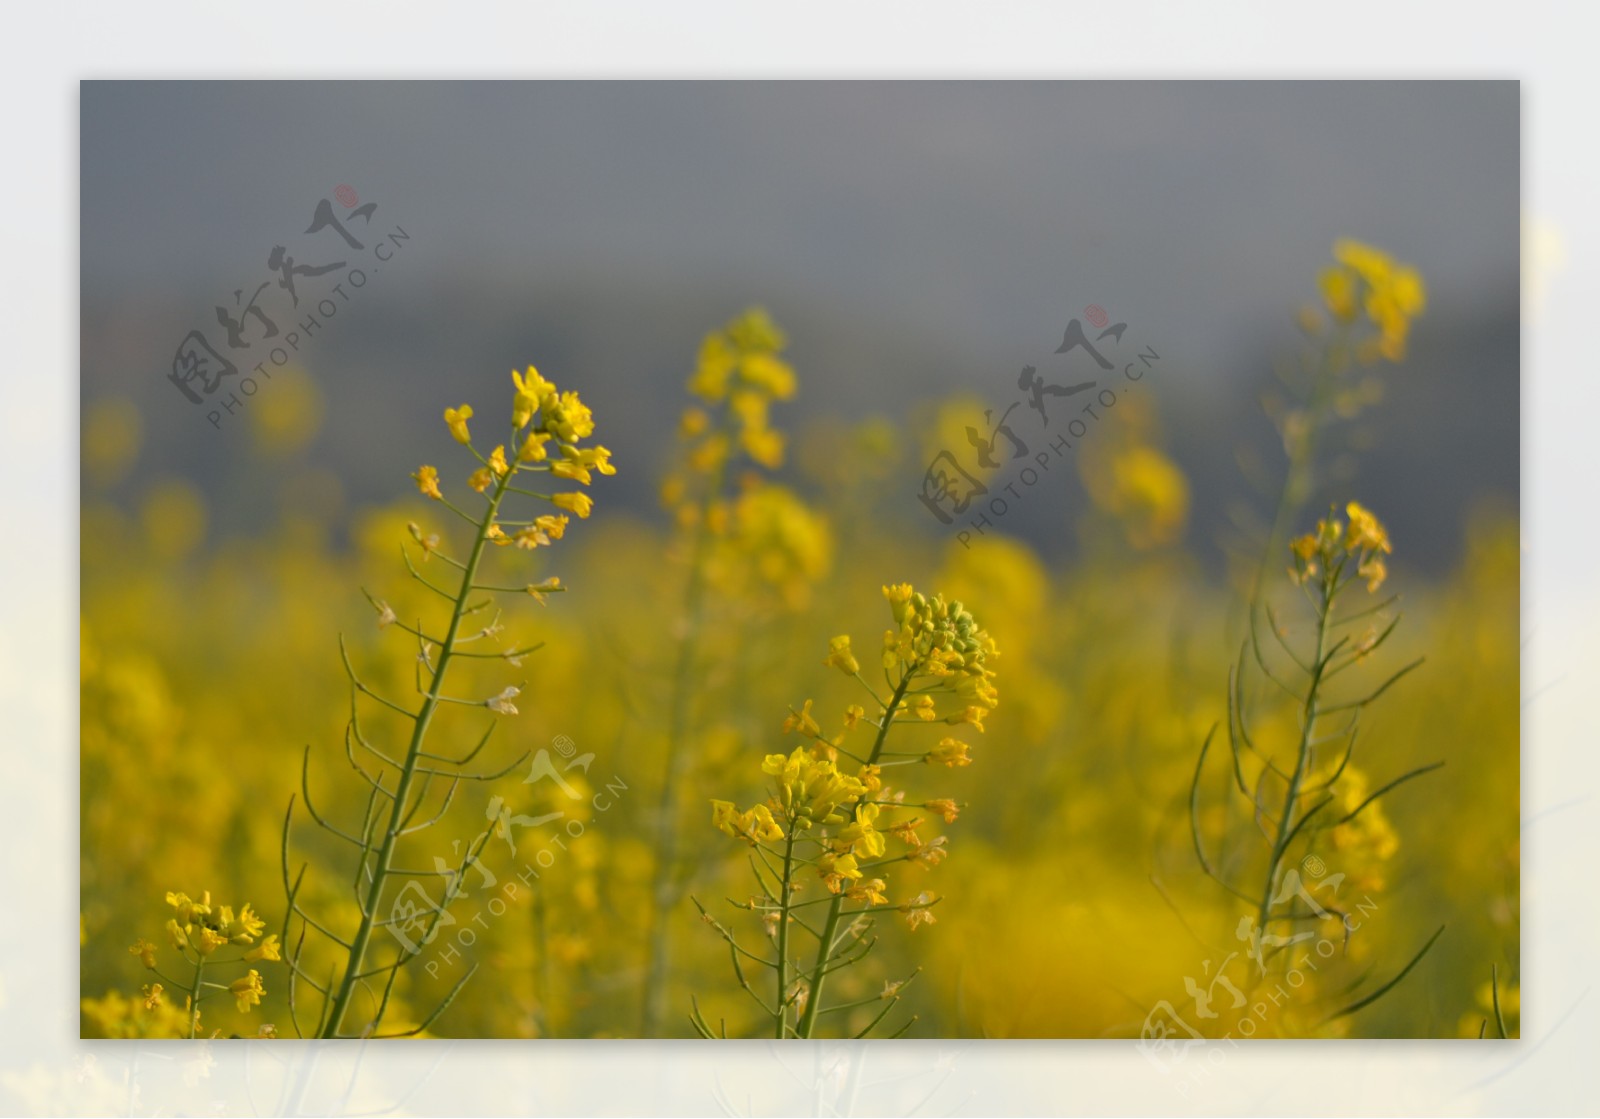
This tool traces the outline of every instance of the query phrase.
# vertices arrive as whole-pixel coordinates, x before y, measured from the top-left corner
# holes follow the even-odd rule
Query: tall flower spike
[[[1225,732],[1234,776],[1262,763],[1254,807],[1236,827],[1237,833],[1266,838],[1264,872],[1254,881],[1237,881],[1244,859],[1229,859],[1231,870],[1212,863],[1201,823],[1209,817],[1201,801],[1206,759],[1218,727],[1205,737],[1196,760],[1189,801],[1191,838],[1202,871],[1234,896],[1253,901],[1255,911],[1239,927],[1264,940],[1294,927],[1318,936],[1314,922],[1331,918],[1317,905],[1309,915],[1283,883],[1297,865],[1312,867],[1314,876],[1322,874],[1320,853],[1340,852],[1340,878],[1353,870],[1342,848],[1371,845],[1374,858],[1386,858],[1396,841],[1385,825],[1377,798],[1444,763],[1414,768],[1368,797],[1364,775],[1351,761],[1357,750],[1359,714],[1423,662],[1415,659],[1375,687],[1364,684],[1355,696],[1335,694],[1349,686],[1344,672],[1361,667],[1400,624],[1398,615],[1380,632],[1373,627],[1360,637],[1342,627],[1391,605],[1340,607],[1353,583],[1364,582],[1369,593],[1378,589],[1387,575],[1384,557],[1393,551],[1387,530],[1369,509],[1353,500],[1343,507],[1348,523],[1332,507],[1312,531],[1288,540],[1291,578],[1304,592],[1292,597],[1310,612],[1309,625],[1296,633],[1264,602],[1265,625],[1280,654],[1269,658],[1254,609],[1237,664],[1230,669]],[[1261,748],[1254,705],[1245,701],[1250,664],[1290,696],[1293,753],[1276,757]],[[1269,953],[1255,960],[1263,982],[1279,982],[1290,955]],[[1356,993],[1351,987],[1352,1009],[1366,1005],[1386,992],[1387,986],[1362,999]],[[1352,268],[1371,263],[1351,256]],[[1225,818],[1219,805],[1209,819]],[[1429,940],[1412,964],[1432,946]]]
[[[934,826],[919,807],[951,824],[960,807],[947,797],[919,801],[897,788],[891,796],[883,781],[885,762],[887,736],[896,725],[969,724],[977,731],[997,700],[990,663],[999,653],[993,640],[961,602],[917,593],[909,583],[883,588],[894,626],[887,634],[885,652],[892,694],[877,697],[878,719],[869,722],[860,706],[849,707],[840,737],[824,740],[807,700],[799,711],[792,709],[782,729],[811,739],[786,753],[767,754],[760,767],[769,782],[766,800],[742,812],[733,801],[712,800],[712,824],[721,831],[759,849],[756,876],[760,894],[743,907],[760,913],[762,935],[777,951],[771,961],[743,947],[735,933],[700,911],[732,948],[734,960],[755,959],[775,972],[770,1005],[740,971],[741,987],[761,1001],[772,1021],[772,1037],[813,1037],[822,1015],[857,1004],[823,1005],[828,975],[858,963],[875,907],[890,907],[893,885],[886,868],[907,861],[932,869],[950,854],[944,834],[924,841],[918,829]],[[968,744],[945,737],[932,747],[894,755],[953,768],[971,764]],[[794,915],[796,893],[819,881],[826,894],[813,900],[828,905],[819,927]],[[860,678],[848,635],[832,637],[825,664]],[[937,900],[925,891],[899,906],[911,928],[934,923],[930,908]],[[697,1011],[690,1019],[705,1037],[714,1033]],[[851,742],[852,731],[871,731],[871,746]],[[892,1007],[908,978],[894,985],[886,997]],[[901,854],[888,856],[888,836],[904,845]],[[840,759],[848,757],[856,773],[846,772]]]
[[[773,595],[785,610],[799,610],[831,563],[833,544],[827,520],[792,491],[769,480],[756,467],[772,470],[782,465],[787,443],[772,425],[772,405],[795,395],[797,378],[782,353],[788,341],[766,312],[753,307],[704,336],[685,387],[696,400],[679,422],[680,464],[660,485],[660,497],[682,535],[681,552],[687,558],[674,683],[668,702],[651,887],[652,945],[644,980],[643,1034],[654,1037],[670,1016],[671,938],[666,930],[683,895],[684,869],[680,862],[682,806],[687,791],[692,744],[703,727],[695,726],[699,676],[691,670],[700,658],[708,630],[702,624],[713,603],[746,606]]]
[[[594,432],[594,417],[575,392],[562,392],[532,368],[512,374],[512,436],[484,456],[471,447],[468,424],[475,412],[467,403],[443,412],[452,435],[476,460],[466,486],[481,495],[482,509],[473,515],[446,500],[437,468],[425,464],[412,475],[421,495],[443,503],[475,526],[464,559],[453,558],[438,536],[407,526],[424,560],[437,552],[449,573],[424,578],[405,550],[408,574],[448,604],[442,616],[410,624],[382,598],[369,594],[383,629],[404,632],[417,697],[402,704],[364,682],[341,641],[352,696],[345,748],[357,776],[369,786],[370,819],[358,837],[326,820],[312,801],[309,748],[303,757],[301,791],[285,819],[282,842],[283,880],[289,906],[281,932],[259,941],[260,921],[249,907],[221,918],[227,931],[183,919],[211,905],[176,894],[169,934],[178,948],[198,954],[220,952],[225,944],[250,945],[245,962],[284,960],[288,970],[288,1000],[295,1033],[303,1035],[301,988],[322,997],[312,1022],[318,1037],[414,1036],[424,1031],[454,998],[455,990],[403,1032],[381,1033],[394,985],[441,925],[453,922],[448,909],[468,888],[466,870],[483,856],[492,828],[468,843],[454,876],[426,880],[435,886],[419,916],[407,918],[404,906],[417,904],[395,882],[425,856],[407,838],[440,821],[460,780],[495,780],[521,765],[522,757],[499,771],[477,772],[469,766],[488,741],[487,731],[473,749],[444,751],[427,739],[440,703],[487,709],[479,715],[516,716],[522,684],[507,686],[487,698],[456,698],[446,691],[452,667],[468,656],[515,665],[539,645],[504,643],[499,619],[477,630],[465,620],[502,593],[527,593],[540,603],[564,588],[557,576],[527,577],[499,587],[479,575],[485,556],[498,547],[508,558],[539,554],[563,538],[572,514],[589,517],[594,501],[586,494],[546,494],[547,485],[525,489],[527,473],[551,474],[551,446],[558,448],[565,472],[614,474],[606,448],[576,446]],[[288,855],[295,807],[302,807],[316,825],[359,847],[355,912],[338,917],[313,912],[309,900],[327,893],[302,889],[304,878],[290,875]],[[402,718],[402,741],[380,747],[368,741],[359,714],[364,703],[374,703]],[[243,1004],[255,1004],[262,994],[258,973],[252,971],[226,988]],[[543,503],[541,510],[502,522],[502,507],[524,498]],[[318,974],[308,972],[306,940],[318,938]],[[449,787],[443,807],[432,807],[436,777]],[[321,959],[329,953],[336,962],[330,975]]]

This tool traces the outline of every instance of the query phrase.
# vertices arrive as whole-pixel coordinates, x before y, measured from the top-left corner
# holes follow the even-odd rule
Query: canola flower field
[[[81,1024],[90,1037],[1086,1037],[1135,1039],[1157,1059],[1198,1037],[1501,1037],[1519,1032],[1519,544],[1515,513],[1483,507],[1451,575],[1430,581],[1406,571],[1407,526],[1386,517],[1381,493],[1341,493],[1325,462],[1405,364],[1411,323],[1426,310],[1422,277],[1378,249],[1340,241],[1298,318],[1305,346],[1265,411],[1283,446],[1276,501],[1219,579],[1190,554],[1189,481],[1167,453],[1154,394],[1121,402],[1077,453],[1079,558],[1061,567],[997,530],[964,541],[906,531],[908,497],[885,482],[985,421],[981,403],[954,399],[912,415],[788,433],[781,411],[806,384],[773,317],[754,308],[709,333],[687,370],[677,452],[669,463],[634,462],[567,384],[583,371],[516,370],[500,400],[438,401],[455,455],[396,466],[393,502],[355,510],[290,477],[277,521],[251,536],[217,537],[198,489],[177,478],[131,487],[140,416],[118,398],[85,401],[81,653]],[[314,436],[319,416],[313,379],[285,371],[250,415],[262,463]],[[651,473],[662,507],[654,518],[609,513],[605,479],[621,470]]]

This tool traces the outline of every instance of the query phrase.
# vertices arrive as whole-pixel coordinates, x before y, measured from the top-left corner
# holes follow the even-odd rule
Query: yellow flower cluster
[[[198,901],[183,893],[168,892],[165,902],[175,910],[175,915],[167,920],[166,928],[173,947],[180,950],[191,949],[203,959],[225,945],[252,946],[266,927],[247,902],[236,911],[228,905],[213,906],[208,890]],[[270,935],[244,955],[246,960],[280,959],[277,935]],[[141,939],[130,951],[139,954],[146,967],[153,967],[154,947]]]
[[[246,975],[235,980],[229,986],[229,991],[235,997],[237,1009],[242,1013],[247,1011],[253,1006],[259,1005],[266,989],[257,970],[251,968]]]
[[[594,434],[594,416],[575,391],[562,392],[530,365],[525,373],[513,371],[512,431],[509,443],[497,445],[485,456],[473,447],[469,422],[475,414],[470,404],[444,410],[443,418],[454,440],[470,449],[481,465],[466,479],[470,488],[482,494],[492,490],[496,499],[508,489],[514,476],[525,470],[590,486],[594,474],[615,475],[610,451],[603,446],[579,447],[580,441]],[[593,499],[581,491],[547,494],[519,491],[548,501],[564,514],[539,516],[508,534],[500,524],[491,524],[485,538],[499,546],[513,545],[530,550],[561,538],[569,521],[567,513],[586,519],[592,511]],[[423,464],[413,476],[421,495],[444,502],[437,468]]]
[[[158,945],[140,937],[127,949],[148,970],[166,981],[143,985],[138,1003],[148,1013],[168,1007],[167,996],[173,990],[188,989],[181,1019],[174,1015],[150,1018],[141,1023],[133,1017],[135,1004],[109,998],[94,1011],[85,1003],[86,1012],[120,1016],[128,1021],[107,1024],[108,1031],[158,1028],[172,1037],[186,1031],[190,1037],[198,1036],[199,1004],[209,993],[227,991],[241,1014],[260,1004],[266,990],[260,972],[253,967],[227,985],[204,980],[208,967],[282,960],[281,948],[277,934],[263,935],[265,924],[247,902],[235,910],[232,906],[213,903],[210,892],[203,892],[197,900],[182,892],[167,892],[165,899],[173,911],[165,926],[170,943],[192,970],[193,979],[188,984],[164,974],[158,965]],[[224,961],[218,952],[228,947],[244,950]]]
[[[1368,592],[1377,591],[1389,574],[1383,557],[1393,551],[1385,528],[1371,512],[1353,500],[1346,507],[1348,526],[1333,513],[1318,522],[1315,532],[1295,538],[1289,544],[1293,560],[1289,575],[1300,585],[1321,577],[1326,590],[1335,591],[1351,574],[1366,581]]]
[[[1358,355],[1368,365],[1380,357],[1396,363],[1404,359],[1410,323],[1425,310],[1426,294],[1424,282],[1415,268],[1398,262],[1379,249],[1346,238],[1335,242],[1333,253],[1336,263],[1324,269],[1318,281],[1325,306],[1338,322],[1349,324],[1362,314],[1377,332],[1361,344]]]
[[[1191,502],[1189,479],[1163,449],[1160,425],[1149,399],[1133,396],[1118,405],[1102,426],[1104,433],[1083,444],[1077,460],[1085,489],[1095,505],[1116,520],[1131,548],[1143,550],[1173,545],[1181,539],[1188,521]]]
[[[1331,830],[1330,839],[1336,858],[1337,869],[1344,873],[1352,891],[1380,891],[1386,886],[1385,866],[1399,849],[1399,836],[1388,819],[1381,800],[1370,800],[1368,778],[1354,765],[1346,765],[1334,788],[1335,808],[1341,818],[1358,813]]]
[[[741,813],[731,801],[713,800],[713,825],[730,836],[745,839],[753,845],[765,841],[781,840],[785,834],[767,804],[759,804]]]
[[[812,588],[831,568],[834,542],[828,519],[789,488],[771,482],[757,467],[773,470],[784,464],[785,436],[770,425],[770,404],[794,397],[796,374],[780,355],[787,342],[782,332],[763,309],[751,309],[705,337],[687,388],[698,401],[684,413],[679,430],[683,460],[662,482],[659,495],[680,528],[700,539],[692,550],[702,566],[701,575],[727,600],[738,600],[750,593],[775,594],[789,610],[806,606]]]
[[[86,1025],[93,1036],[107,1038],[132,1038],[171,1039],[184,1037],[188,1028],[188,1017],[183,1009],[164,997],[163,985],[157,983],[144,986],[139,994],[131,998],[113,989],[99,998],[83,998],[80,1005]]]
[[[885,803],[871,798],[881,793],[883,786],[877,765],[861,765],[856,776],[843,772],[825,744],[819,747],[797,746],[791,753],[767,755],[761,771],[773,779],[770,799],[742,812],[728,801],[712,800],[712,824],[726,834],[754,845],[807,838],[820,847],[812,862],[824,886],[833,894],[872,904],[887,904],[885,879],[864,877],[862,860],[883,858],[887,849],[886,834],[876,826]],[[889,829],[912,846],[919,846],[912,820]],[[958,810],[953,801],[928,802],[932,810],[953,821]]]
[[[814,754],[807,747],[798,746],[789,755],[777,754],[766,755],[762,765],[762,772],[773,777],[776,790],[774,805],[795,828],[808,829],[819,824],[839,824],[846,820],[840,810],[855,803],[867,790],[862,780],[840,773],[834,761]]]
[[[887,904],[885,879],[866,875],[887,852],[887,836],[894,836],[908,848],[898,859],[934,866],[946,855],[943,836],[924,843],[916,829],[926,821],[918,815],[879,824],[883,812],[921,808],[949,824],[957,818],[960,806],[949,798],[907,802],[904,791],[888,791],[879,760],[889,727],[898,715],[923,723],[972,726],[982,732],[984,719],[999,700],[988,659],[999,654],[994,641],[961,603],[917,593],[909,583],[883,588],[897,628],[885,635],[883,668],[899,671],[893,700],[881,701],[875,720],[858,704],[848,705],[839,734],[828,739],[814,716],[810,698],[786,718],[782,729],[813,740],[786,753],[767,754],[761,769],[773,781],[769,799],[742,812],[730,801],[712,800],[712,826],[753,846],[788,840],[791,849],[803,838],[820,848],[810,861],[829,892],[872,905]],[[934,746],[899,757],[953,768],[971,764],[968,744],[946,736]],[[860,666],[848,634],[831,638],[824,664],[860,680]],[[865,759],[845,748],[849,734],[860,729],[875,731],[876,741]],[[933,922],[928,898],[904,905],[911,926]],[[955,709],[942,714],[936,695],[957,698]],[[852,757],[858,766],[853,775],[841,769],[840,756]],[[905,698],[914,683],[921,685],[915,699]]]
[[[897,627],[884,632],[881,666],[889,672],[899,668],[908,681],[931,678],[937,690],[952,693],[971,704],[961,715],[947,718],[946,722],[976,722],[998,703],[998,693],[991,682],[995,674],[987,667],[989,659],[999,655],[994,641],[959,601],[947,602],[941,594],[928,598],[904,583],[882,588]]]
[[[830,570],[833,554],[833,535],[824,516],[813,509],[788,487],[765,482],[746,485],[733,505],[733,521],[730,542],[760,585],[775,593],[792,608],[805,605],[811,588]]]
[[[769,426],[768,411],[771,402],[791,399],[797,387],[794,371],[780,355],[788,339],[765,310],[754,307],[704,338],[688,386],[689,391],[706,403],[723,409],[720,424],[698,406],[686,411],[680,429],[691,444],[688,457],[690,468],[706,474],[724,468],[736,448],[760,465],[774,470],[783,463],[785,438]]]

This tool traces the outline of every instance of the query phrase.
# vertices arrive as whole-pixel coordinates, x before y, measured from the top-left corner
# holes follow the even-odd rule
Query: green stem
[[[807,1008],[798,1025],[797,1032],[802,1039],[811,1037],[822,998],[826,966],[831,960],[833,944],[845,899],[842,892],[834,896],[820,937],[816,964],[810,977]],[[906,670],[887,707],[867,763],[871,765],[876,763],[881,753],[890,727],[915,674],[916,666],[911,666]]]
[[[202,985],[202,979],[204,964],[204,958],[200,957],[196,960],[193,983],[190,990],[189,1039],[195,1039],[198,1025],[200,993]]]
[[[781,892],[777,941],[777,985],[775,1039],[782,1040],[786,1037],[788,1012],[786,1001],[788,981],[788,931],[793,861],[794,831],[792,822],[787,832],[782,877],[780,886]]]
[[[1249,602],[1250,620],[1254,624],[1265,589],[1267,577],[1287,543],[1291,521],[1304,505],[1308,495],[1321,419],[1330,388],[1337,379],[1333,355],[1336,348],[1349,352],[1349,329],[1341,326],[1322,356],[1308,392],[1306,408],[1307,430],[1304,439],[1291,451],[1283,485],[1266,544],[1252,584]]]
[[[657,809],[655,849],[657,853],[651,893],[652,909],[649,962],[645,984],[641,1036],[654,1037],[667,1009],[667,975],[670,953],[666,917],[677,900],[678,821],[680,788],[686,757],[683,742],[687,736],[700,629],[703,619],[706,585],[704,567],[712,536],[710,525],[712,505],[721,493],[725,475],[725,461],[712,474],[698,512],[698,520],[691,552],[689,578],[685,594],[684,631],[675,664],[669,706],[664,779]]]
[[[413,717],[413,730],[393,800],[388,824],[376,858],[359,925],[347,958],[347,965],[322,1033],[323,1038],[338,1037],[359,976],[364,969],[364,962],[399,836],[406,817],[406,806],[421,756],[426,733],[435,710],[459,630],[487,540],[487,533],[516,469],[512,467],[498,481],[479,526],[469,557],[464,566],[460,588],[421,709]]]
[[[1276,837],[1272,847],[1258,915],[1258,927],[1264,935],[1270,916],[1271,902],[1277,871],[1294,830],[1294,815],[1301,791],[1301,786],[1310,768],[1317,719],[1320,684],[1326,667],[1328,625],[1333,605],[1333,590],[1329,575],[1325,573],[1318,621],[1315,656],[1311,665],[1311,675],[1303,707],[1302,727],[1295,765],[1288,782],[1283,810],[1280,814]]]

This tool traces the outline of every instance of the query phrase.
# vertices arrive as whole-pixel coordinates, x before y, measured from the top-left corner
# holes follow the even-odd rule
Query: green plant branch
[[[413,729],[390,808],[389,820],[373,865],[370,884],[361,907],[361,918],[348,952],[344,974],[338,984],[327,1018],[318,1036],[325,1038],[339,1037],[364,961],[393,861],[397,842],[403,832],[407,800],[421,759],[423,743],[438,703],[436,696],[444,682],[477,570],[483,556],[489,529],[515,471],[513,467],[500,477],[479,521],[472,549],[466,562],[446,633],[439,643],[439,654],[427,695],[416,713],[405,712],[413,719]]]
[[[798,1024],[796,1031],[801,1038],[811,1038],[823,993],[823,985],[833,948],[844,899],[841,892],[833,897],[823,928],[816,962],[810,978],[807,1007]],[[916,672],[916,664],[907,668],[886,707],[867,764],[875,764],[881,754],[890,728]]]

